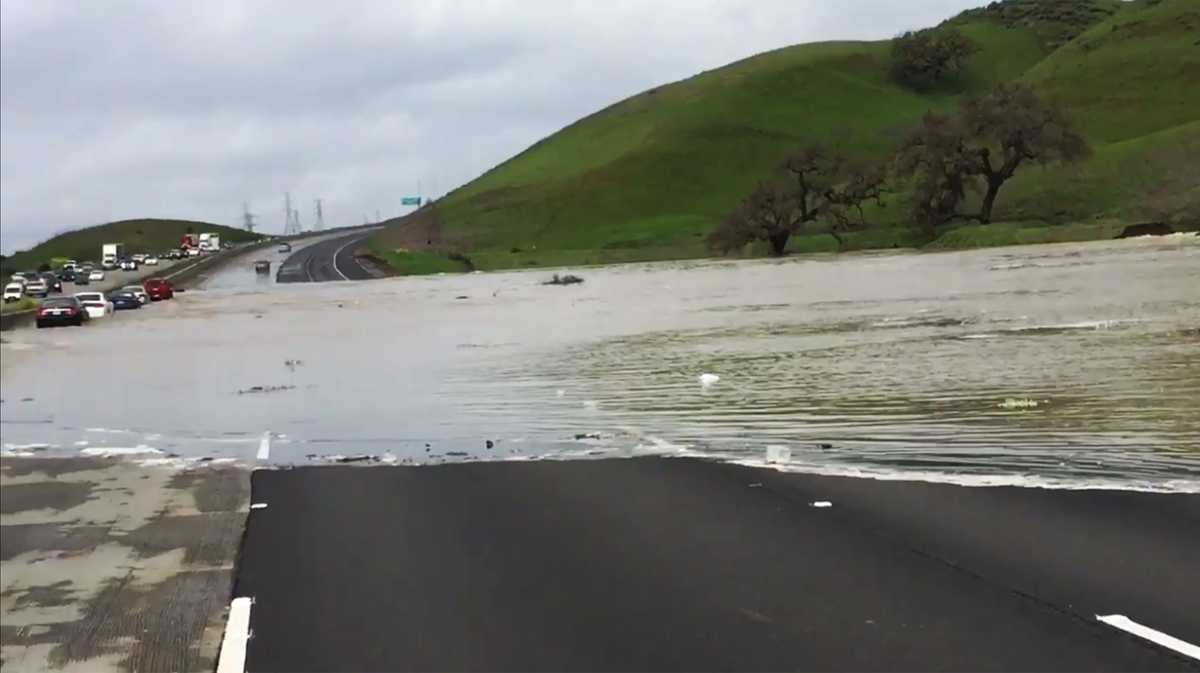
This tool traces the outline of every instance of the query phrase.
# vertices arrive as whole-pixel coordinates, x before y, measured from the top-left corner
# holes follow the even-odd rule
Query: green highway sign
[[[401,205],[406,206],[420,206],[421,202],[421,197],[402,197]]]

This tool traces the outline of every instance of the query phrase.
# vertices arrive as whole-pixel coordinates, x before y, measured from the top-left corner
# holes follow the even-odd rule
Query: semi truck
[[[219,235],[215,233],[201,233],[199,236],[199,249],[203,252],[216,252],[220,250],[220,242]]]
[[[109,270],[117,268],[121,260],[125,255],[125,248],[123,243],[104,243],[102,247],[101,264],[102,268]]]

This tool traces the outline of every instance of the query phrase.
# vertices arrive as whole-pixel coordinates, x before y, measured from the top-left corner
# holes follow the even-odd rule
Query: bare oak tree
[[[773,256],[783,255],[791,236],[801,232],[810,223],[822,218],[831,219],[830,232],[842,243],[839,232],[866,224],[861,205],[868,200],[880,200],[885,176],[883,168],[853,161],[819,144],[811,144],[786,158],[779,167],[777,178],[760,184],[709,236],[709,245],[722,253],[736,250],[753,241],[766,241]]]
[[[1023,84],[1002,84],[990,93],[968,100],[953,117],[930,112],[899,150],[897,161],[898,174],[914,177],[915,216],[932,226],[957,218],[989,223],[999,190],[1021,166],[1030,163],[1046,164],[1059,161],[1076,161],[1086,157],[1090,151],[1086,142],[1073,128],[1060,109],[1041,100],[1033,89]],[[969,190],[982,194],[979,212],[962,214],[959,209]]]

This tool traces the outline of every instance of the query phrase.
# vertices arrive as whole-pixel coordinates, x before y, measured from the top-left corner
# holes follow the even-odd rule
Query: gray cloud
[[[131,216],[185,217],[237,224],[242,201],[249,201],[267,232],[282,229],[281,193],[289,189],[303,208],[322,196],[329,226],[359,223],[365,214],[399,215],[399,196],[415,191],[420,179],[427,193],[442,194],[576,119],[633,93],[770,49],[800,42],[835,39],[876,39],[933,23],[975,3],[965,0],[848,0],[836,3],[819,0],[505,0],[392,2],[289,0],[183,2],[5,0],[0,8],[0,246],[7,253],[68,229]]]

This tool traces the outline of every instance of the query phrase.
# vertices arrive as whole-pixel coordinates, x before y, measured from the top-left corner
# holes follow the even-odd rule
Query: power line
[[[318,198],[315,201],[315,220],[313,228],[314,231],[320,231],[324,229],[322,199]]]

